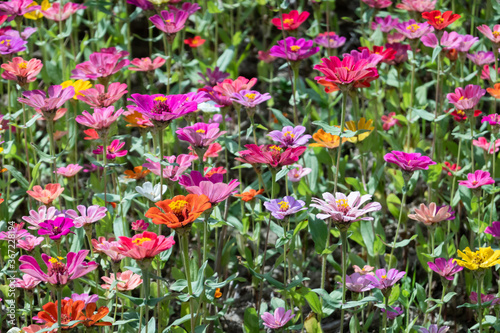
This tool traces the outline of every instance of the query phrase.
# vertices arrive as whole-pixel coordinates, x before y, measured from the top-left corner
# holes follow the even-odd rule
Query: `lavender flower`
[[[493,52],[491,51],[480,51],[475,53],[469,54],[467,54],[467,58],[473,62],[476,66],[482,66],[494,63],[495,61],[495,56]]]
[[[199,72],[198,71],[198,75],[203,79],[198,81],[199,83],[203,83],[208,86],[212,87],[216,85],[217,83],[222,82],[231,74],[221,71],[220,71],[219,67],[215,67],[213,71],[209,68],[207,68],[206,73],[206,74]]]
[[[268,135],[274,142],[279,143],[281,147],[286,148],[293,148],[301,146],[306,145],[311,137],[311,135],[302,135],[306,130],[305,126],[298,126],[294,127],[290,126],[285,126],[281,131],[277,130],[270,132]]]
[[[404,310],[400,307],[393,307],[393,308],[395,311],[388,310],[387,314],[387,318],[390,320],[392,320],[404,313]],[[384,313],[387,311],[385,309],[381,309],[381,312]]]
[[[26,50],[25,44],[26,46],[27,42],[22,39],[23,38],[4,35],[0,37],[0,54],[5,55],[9,55],[15,53],[21,52]]]
[[[348,290],[359,293],[367,291],[373,289],[372,281],[366,278],[366,275],[362,275],[359,273],[354,273],[350,275],[346,275],[346,286]],[[341,282],[338,283],[341,284]]]
[[[443,326],[439,328],[436,324],[434,324],[429,326],[429,329],[427,329],[423,327],[420,328],[420,333],[446,333],[449,329],[449,327],[447,326]]]
[[[286,218],[287,216],[292,215],[298,212],[298,211],[305,210],[305,202],[301,200],[297,200],[291,196],[286,196],[281,199],[274,199],[270,201],[264,203],[264,205],[268,211],[270,211],[273,216],[277,219],[281,220]]]
[[[315,43],[324,47],[328,49],[334,49],[339,48],[344,45],[346,41],[346,37],[339,36],[334,32],[328,32],[330,33],[324,32],[326,33],[320,33],[314,40]]]
[[[296,164],[293,169],[290,170],[287,175],[288,176],[288,180],[292,182],[298,182],[304,177],[309,174],[312,170],[311,168],[305,168],[300,165]]]
[[[395,27],[399,22],[398,18],[393,18],[389,15],[385,16],[387,17],[375,17],[374,22],[372,22],[371,29],[375,31],[378,27],[382,32],[387,33],[394,29]]]
[[[272,98],[270,94],[268,93],[261,94],[260,92],[251,90],[242,90],[237,92],[232,95],[231,100],[247,108],[254,108],[258,105]]]

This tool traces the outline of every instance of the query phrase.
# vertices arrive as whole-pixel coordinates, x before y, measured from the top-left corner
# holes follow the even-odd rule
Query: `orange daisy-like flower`
[[[95,129],[88,129],[83,131],[87,136],[83,138],[85,139],[83,140],[96,140],[100,138],[99,135]]]
[[[489,94],[496,99],[500,99],[500,83],[496,83],[493,88],[488,88],[486,89]]]
[[[110,322],[97,322],[106,316],[109,312],[109,308],[103,306],[98,309],[97,313],[93,314],[97,308],[96,303],[88,303],[85,309],[85,314],[82,310],[80,317],[77,319],[83,321],[81,322],[85,327],[100,326],[110,326],[113,324]]]
[[[221,288],[216,288],[216,290],[214,296],[216,299],[217,299],[221,297],[222,297],[222,293],[220,289]]]
[[[85,305],[84,301],[75,301],[71,300],[61,300],[61,324],[65,325],[77,319],[81,311],[84,309]],[[58,301],[54,302],[56,303],[50,302],[43,306],[43,311],[38,312],[38,318],[45,321],[45,326],[50,327],[58,323],[58,314],[57,307]],[[80,324],[80,321],[70,326],[62,327],[63,330],[68,330]]]
[[[128,170],[124,171],[125,177],[126,178],[132,179],[136,179],[136,180],[145,178],[151,171],[149,170],[144,170],[143,172],[143,167],[141,166],[137,166],[132,170]]]
[[[246,202],[252,201],[256,196],[262,194],[264,191],[264,189],[261,189],[257,191],[253,189],[250,189],[249,191],[241,193],[242,194],[236,194],[233,196],[240,197],[242,198],[240,199]]]
[[[323,129],[319,129],[318,132],[314,133],[312,137],[316,142],[314,143],[309,144],[310,147],[322,147],[330,149],[336,148],[339,146],[340,142],[340,137],[336,135],[333,135],[329,133],[326,133]],[[342,141],[343,143],[347,141],[347,138],[343,138]]]
[[[211,208],[211,205],[207,196],[203,195],[190,194],[186,196],[180,195],[176,196],[172,199],[157,202],[155,207],[150,208],[146,213],[145,216],[152,219],[153,223],[158,224],[164,224],[173,229],[180,228],[192,223],[205,211]],[[161,210],[157,208],[158,206]]]

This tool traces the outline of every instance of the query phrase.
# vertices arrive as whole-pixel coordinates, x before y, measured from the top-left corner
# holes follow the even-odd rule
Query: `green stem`
[[[402,219],[403,212],[406,202],[406,197],[407,193],[406,188],[403,188],[403,196],[401,202],[400,215],[399,213],[398,223],[393,243],[391,250],[390,257],[390,261],[388,265],[390,269],[392,266],[392,261],[394,250],[398,237],[400,227]]]
[[[347,256],[348,238],[347,234],[347,230],[345,231],[341,231],[342,249],[342,281],[343,285],[342,292],[342,298],[341,319],[340,332],[343,332],[344,320],[344,313],[345,311],[344,306],[346,299],[346,284]],[[387,307],[386,309],[386,314],[387,312]]]
[[[52,183],[56,182],[55,174],[56,168],[55,152],[54,131],[54,121],[51,119],[47,119],[47,128],[49,137],[50,149],[50,153],[52,160],[53,158],[52,167],[53,171],[51,174],[51,179]]]
[[[443,288],[442,292],[441,303],[439,309],[438,319],[437,324],[439,325],[440,322],[442,318],[441,316],[443,305],[444,299],[446,292],[447,287],[446,284],[443,284]]]
[[[171,74],[171,62],[172,58],[171,53],[171,45],[170,43],[166,41],[166,36],[167,35],[163,34],[163,39],[165,51],[166,56],[168,57],[167,62],[167,86],[166,93],[168,96],[170,92]]]
[[[203,223],[203,259],[202,263],[205,263],[207,259],[207,255],[208,249],[207,245],[208,231],[208,222],[210,217],[210,213],[208,210],[205,214],[205,220]]]
[[[336,166],[334,182],[334,195],[335,195],[337,191],[338,179],[340,164],[342,145],[342,134],[344,130],[345,122],[346,109],[347,95],[347,91],[343,91],[342,96],[342,103],[341,120],[339,140],[339,144],[338,148]]]
[[[476,172],[475,171],[474,151],[474,143],[473,145],[474,132],[475,120],[473,116],[471,116],[470,119],[470,124],[471,142],[471,159],[472,173]]]
[[[496,136],[493,135],[493,141],[490,149],[493,149],[492,160],[492,172],[491,174],[492,178],[495,178],[495,167],[497,155],[495,151],[495,144]],[[490,215],[489,221],[489,225],[492,225],[493,212],[495,195],[493,193],[491,196]],[[492,185],[495,186],[495,184]]]
[[[383,332],[386,333],[387,331],[387,317],[389,306],[389,295],[387,296],[385,296],[385,311],[383,317],[383,323],[382,328],[383,326]]]
[[[299,73],[299,63],[294,64],[290,66],[292,67],[294,76],[293,87],[293,92],[294,112],[294,124],[297,126],[299,123],[298,117],[297,110],[296,96],[297,88]]]
[[[414,99],[414,93],[415,73],[415,59],[412,59],[412,63],[411,82],[410,99],[410,103],[408,113],[408,125],[406,143],[407,141],[407,151],[411,150],[410,149],[411,143],[411,117]]]
[[[183,248],[182,252],[183,256],[183,260],[185,271],[187,283],[188,291],[190,297],[189,301],[191,320],[191,332],[194,332],[195,330],[194,312],[193,295],[191,280],[189,262],[188,236],[188,232],[186,235],[180,236],[180,241]]]
[[[57,317],[58,329],[58,333],[62,333],[61,319],[62,315],[62,291],[63,291],[61,287],[57,287],[56,291],[57,297]]]
[[[483,282],[483,276],[480,276],[478,280],[478,288],[477,292],[478,306],[478,313],[479,321],[478,319],[479,327],[479,333],[482,333],[482,314],[483,316],[482,303],[481,294]]]
[[[106,154],[107,152],[107,137],[105,136],[104,135],[102,139],[103,141],[103,166],[104,186],[104,198],[105,204],[104,202],[105,208],[107,205],[107,172],[106,168],[107,158]]]
[[[145,268],[142,268],[143,281],[143,285],[145,305],[145,326],[146,332],[148,332],[149,314],[149,309],[148,305],[150,288],[150,286],[149,267]]]

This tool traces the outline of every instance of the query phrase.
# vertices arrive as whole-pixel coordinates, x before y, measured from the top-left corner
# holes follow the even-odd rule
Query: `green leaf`
[[[304,322],[304,327],[307,333],[323,333],[320,323],[317,319],[315,315],[311,315],[307,317]]]
[[[256,309],[250,307],[245,310],[244,315],[244,321],[243,325],[246,333],[259,333],[259,320]]]
[[[4,165],[4,168],[6,168],[24,190],[28,190],[29,186],[30,185],[26,179],[22,174],[22,173],[17,170],[13,165]]]
[[[442,47],[438,45],[438,46],[435,47],[433,51],[432,58],[432,62],[435,62],[436,59],[439,55],[442,50]]]
[[[283,126],[294,126],[294,125],[290,120],[285,117],[281,111],[273,108],[270,108],[274,115]]]
[[[403,240],[399,242],[396,242],[394,248],[398,248],[407,246],[410,242],[418,237],[418,235],[413,235],[411,238]],[[380,235],[377,234],[377,237],[387,246],[393,248],[392,243],[390,244],[384,242]]]
[[[208,1],[207,4],[207,9],[210,14],[213,14],[222,13],[222,10],[212,1]]]
[[[311,214],[309,221],[309,230],[311,234],[312,238],[314,242],[316,253],[322,253],[325,248],[326,244],[327,234],[328,232],[327,227],[324,221],[316,218]]]

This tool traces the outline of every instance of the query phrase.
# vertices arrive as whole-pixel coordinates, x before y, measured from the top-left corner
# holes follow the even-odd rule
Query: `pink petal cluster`
[[[452,215],[448,212],[449,208],[448,206],[444,206],[437,210],[437,204],[433,202],[428,205],[428,208],[425,204],[421,204],[419,208],[415,208],[415,214],[409,214],[408,217],[414,220],[419,221],[423,223],[427,226],[432,226],[436,223],[438,223],[446,220]]]
[[[103,289],[110,290],[114,282],[117,281],[116,285],[116,289],[120,291],[129,291],[135,289],[142,284],[143,280],[142,280],[140,275],[134,273],[130,270],[125,271],[117,274],[115,279],[115,274],[111,273],[109,277],[103,276],[102,279],[107,284],[102,284],[101,286]]]
[[[486,185],[494,184],[495,182],[488,171],[478,170],[477,170],[473,173],[468,173],[467,178],[467,180],[459,181],[459,185],[468,187],[468,188],[472,189],[476,189]]]
[[[120,116],[124,111],[123,109],[115,110],[114,106],[110,106],[105,108],[95,108],[93,114],[91,114],[87,111],[83,111],[82,114],[76,117],[75,120],[79,123],[90,128],[92,128],[99,131],[100,130],[108,129]]]
[[[67,19],[74,14],[79,10],[88,8],[84,5],[69,2],[64,5],[61,10],[59,2],[53,2],[49,8],[45,10],[41,10],[41,12],[45,18],[58,22],[63,21]]]
[[[471,110],[475,108],[482,96],[485,96],[486,90],[477,85],[470,84],[465,87],[465,89],[461,87],[457,87],[454,93],[448,93],[447,96],[448,101],[452,104],[459,110]]]
[[[143,58],[136,58],[132,60],[130,64],[133,65],[128,68],[129,70],[134,71],[142,71],[144,72],[153,71],[158,68],[162,67],[163,65],[166,61],[165,59],[161,57],[157,57],[152,61],[150,57],[147,57]]]
[[[70,164],[65,167],[59,167],[56,172],[58,174],[68,178],[74,176],[83,169],[83,167],[77,164]]]
[[[119,245],[116,246],[116,250],[122,255],[138,260],[151,259],[160,253],[171,248],[175,243],[173,236],[167,237],[151,232],[144,231],[144,233],[138,234],[131,238],[123,236],[119,238]]]
[[[100,84],[96,84],[94,88],[92,88],[80,91],[80,93],[77,97],[77,99],[82,101],[87,104],[93,108],[105,108],[113,104],[121,99],[123,95],[127,94],[127,84],[123,83],[116,82],[109,85],[106,93],[106,87]]]
[[[275,145],[263,145],[259,146],[254,144],[245,145],[246,150],[239,152],[239,157],[235,158],[237,160],[243,163],[256,164],[267,164],[269,167],[276,168],[283,166],[292,164],[298,161],[299,157],[303,154],[307,147],[302,147],[288,148],[284,149]]]
[[[170,156],[165,156],[164,159],[170,164],[163,167],[163,177],[175,183],[189,167],[190,168],[193,160],[197,159],[195,155],[181,154],[177,156],[174,155]],[[160,163],[147,159],[148,163],[144,163],[143,166],[148,169],[153,173],[158,176],[160,175]]]

